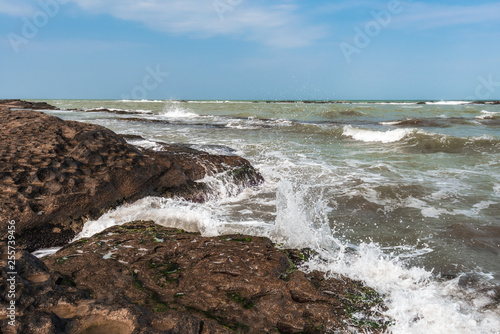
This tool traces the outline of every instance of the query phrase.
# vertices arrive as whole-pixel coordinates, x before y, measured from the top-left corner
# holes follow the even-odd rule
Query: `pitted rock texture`
[[[241,333],[327,333],[335,330],[346,331],[352,326],[371,332],[377,332],[384,327],[384,323],[366,322],[352,323],[352,312],[372,312],[371,308],[377,305],[383,307],[380,297],[372,290],[360,283],[344,278],[338,279],[326,278],[325,273],[315,272],[307,274],[297,269],[296,265],[308,256],[303,252],[278,250],[268,238],[239,235],[230,235],[215,237],[202,237],[198,234],[160,226],[150,222],[138,221],[110,228],[89,239],[84,239],[69,245],[44,261],[51,271],[68,278],[77,288],[91,292],[95,299],[110,305],[136,304],[154,313],[163,314],[168,318],[173,314],[190,314],[200,321],[219,325],[215,328]]]
[[[304,273],[296,267],[311,254],[305,251],[276,249],[268,238],[237,235],[206,237],[176,229],[163,227],[150,222],[138,221],[110,228],[88,239],[83,239],[68,245],[55,254],[40,261],[26,252],[21,252],[17,261],[18,281],[17,311],[18,333],[177,333],[182,334],[217,333],[347,333],[355,332],[380,333],[386,328],[387,322],[377,314],[384,308],[381,298],[376,292],[360,283],[343,277],[331,278],[320,272]],[[0,325],[4,328],[8,319],[5,307],[8,301],[5,293],[0,298]],[[2,261],[0,291],[7,290],[5,265]]]
[[[143,150],[127,143],[124,138],[101,126],[63,120],[40,112],[25,110],[8,110],[16,105],[11,103],[0,107],[0,235],[5,236],[8,221],[15,220],[18,245],[30,250],[64,244],[80,231],[85,220],[89,218],[96,218],[108,210],[127,201],[131,201],[149,195],[159,195],[169,197],[181,197],[195,201],[203,201],[209,190],[203,183],[194,182],[208,175],[224,172],[242,187],[257,185],[263,179],[244,158],[233,156],[219,156],[174,145],[170,145],[160,152]]]

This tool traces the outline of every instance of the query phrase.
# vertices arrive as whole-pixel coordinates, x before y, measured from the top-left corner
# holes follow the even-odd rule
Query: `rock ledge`
[[[18,262],[20,296],[17,300],[19,333],[180,333],[342,333],[357,332],[378,333],[386,329],[388,322],[378,313],[385,308],[379,295],[359,282],[342,277],[330,279],[320,272],[305,273],[296,268],[312,254],[307,251],[279,250],[266,238],[238,235],[214,237],[202,237],[198,234],[160,226],[152,222],[138,221],[119,226],[114,226],[88,239],[83,239],[66,246],[57,253],[40,261],[28,253],[21,253]],[[6,289],[4,264],[0,289]],[[0,314],[0,324],[6,329],[6,314]],[[7,301],[0,299],[2,313]]]

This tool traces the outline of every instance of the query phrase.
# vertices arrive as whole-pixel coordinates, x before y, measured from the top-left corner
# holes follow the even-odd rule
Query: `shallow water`
[[[287,246],[316,248],[321,256],[307,264],[312,269],[321,269],[363,280],[383,293],[389,308],[387,314],[396,320],[391,329],[393,333],[499,333],[500,321],[500,105],[468,105],[462,102],[447,102],[421,105],[414,102],[361,102],[330,104],[203,101],[119,101],[58,100],[46,102],[67,109],[92,109],[107,108],[116,112],[48,111],[61,118],[101,124],[121,134],[139,135],[145,139],[130,140],[133,144],[154,148],[156,141],[193,144],[195,148],[218,154],[237,154],[246,158],[261,171],[266,181],[261,187],[238,192],[221,177],[206,178],[214,190],[213,198],[204,205],[150,197],[121,207],[86,225],[80,237],[92,235],[109,226],[137,219],[152,219],[159,223],[211,235],[236,232],[267,236]]]

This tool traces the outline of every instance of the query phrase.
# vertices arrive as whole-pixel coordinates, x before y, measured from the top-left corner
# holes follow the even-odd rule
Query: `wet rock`
[[[34,102],[24,101],[16,99],[11,99],[9,100],[0,100],[0,105],[3,105],[12,108],[22,109],[43,110],[57,110],[60,109],[56,107],[48,104],[45,102]]]
[[[30,250],[61,245],[72,239],[76,233],[80,231],[85,220],[98,217],[108,210],[128,201],[132,201],[148,195],[158,195],[168,197],[180,197],[199,202],[204,201],[209,195],[210,188],[198,181],[208,175],[222,173],[241,187],[258,185],[263,179],[247,161],[241,157],[214,155],[177,145],[167,145],[160,151],[140,149],[127,143],[124,138],[101,126],[63,120],[43,113],[27,110],[9,110],[13,105],[9,103],[0,107],[0,186],[3,190],[0,194],[0,235],[6,236],[7,221],[15,220],[18,246]],[[18,108],[18,101],[13,104]]]
[[[499,105],[500,103],[500,101],[496,100],[492,100],[494,101],[474,101],[470,103],[472,104],[489,105]]]
[[[18,264],[19,278],[23,281],[17,306],[19,313],[18,322],[22,327],[22,333],[52,333],[58,330],[64,333],[94,333],[100,332],[113,333],[323,333],[358,331],[373,333],[381,332],[387,324],[384,320],[378,320],[375,308],[384,309],[379,294],[360,283],[343,277],[329,278],[320,272],[304,273],[295,267],[311,255],[306,251],[285,251],[275,248],[269,239],[240,235],[231,235],[216,237],[202,237],[198,234],[160,226],[150,222],[138,221],[110,228],[91,238],[81,240],[66,246],[55,254],[41,261],[24,252]],[[34,273],[44,274],[47,280],[32,282],[25,279]],[[47,327],[47,331],[32,331],[36,326]],[[7,320],[0,317],[0,325]],[[366,318],[359,318],[359,314],[364,314]]]
[[[124,115],[129,114],[136,114],[136,112],[126,110],[114,109],[100,108],[96,108],[98,109],[90,109],[82,110],[80,111],[87,112],[104,112],[118,114]],[[149,112],[148,112],[149,114],[151,113]]]

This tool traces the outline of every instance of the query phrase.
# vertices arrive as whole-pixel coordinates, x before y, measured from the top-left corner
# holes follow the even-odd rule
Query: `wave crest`
[[[405,149],[425,153],[435,153],[439,152],[448,153],[483,152],[500,152],[500,140],[495,137],[490,136],[470,137],[458,137],[428,132],[420,129],[410,128],[398,129],[386,131],[380,131],[357,128],[348,125],[344,126],[342,135],[346,137],[350,137],[355,140],[370,143],[401,143]]]

